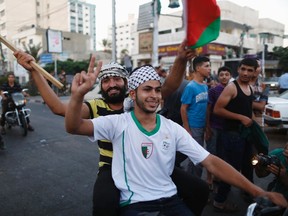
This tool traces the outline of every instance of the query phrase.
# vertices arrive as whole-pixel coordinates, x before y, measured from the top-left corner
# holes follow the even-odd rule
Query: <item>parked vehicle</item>
[[[269,126],[273,126],[279,128],[283,128],[288,129],[288,91],[285,91],[277,97],[269,97],[268,102],[269,103],[265,106],[264,115],[263,113],[264,123]]]
[[[279,93],[278,92],[278,81],[279,77],[267,77],[269,78],[265,78],[263,82],[268,88],[269,86],[270,93],[275,94]]]
[[[30,115],[31,111],[31,109],[25,108],[26,103],[26,99],[22,93],[23,92],[19,92],[10,94],[6,91],[2,92],[8,99],[8,110],[5,114],[5,116],[6,122],[5,120],[6,127],[10,128],[16,126],[20,126],[22,133],[23,136],[26,136],[28,128],[27,127],[27,119]],[[23,89],[24,92],[28,89]]]

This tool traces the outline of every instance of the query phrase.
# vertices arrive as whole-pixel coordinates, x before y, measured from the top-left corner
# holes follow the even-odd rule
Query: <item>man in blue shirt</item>
[[[208,77],[211,71],[211,67],[209,58],[201,56],[197,56],[193,60],[194,78],[185,88],[181,98],[181,115],[183,123],[183,126],[196,141],[202,146],[204,145],[204,135],[206,120],[206,112],[208,100],[208,88],[206,83],[204,83],[204,79]],[[188,172],[194,172],[197,176],[201,177],[202,173],[202,169],[199,165],[195,170],[191,160],[188,163]]]

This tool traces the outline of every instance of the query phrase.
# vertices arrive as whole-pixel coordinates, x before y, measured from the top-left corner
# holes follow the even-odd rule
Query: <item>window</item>
[[[29,44],[33,44],[33,39],[29,39]]]
[[[160,30],[159,35],[171,33],[171,30],[163,30],[165,31],[161,31]]]

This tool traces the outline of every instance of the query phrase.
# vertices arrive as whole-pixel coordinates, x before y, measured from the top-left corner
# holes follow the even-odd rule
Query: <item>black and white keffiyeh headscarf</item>
[[[135,69],[132,72],[129,78],[128,79],[128,86],[129,90],[134,90],[140,86],[138,85],[140,85],[147,81],[153,80],[160,81],[161,79],[157,72],[155,70],[153,66],[149,65],[145,65]]]
[[[99,73],[98,77],[100,81],[100,82],[105,78],[110,76],[119,77],[124,78],[122,79],[127,79],[128,75],[128,72],[124,67],[117,63],[112,62],[110,63],[102,66],[102,67]]]

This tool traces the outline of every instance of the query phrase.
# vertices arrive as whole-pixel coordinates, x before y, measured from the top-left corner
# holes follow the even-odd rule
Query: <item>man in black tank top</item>
[[[249,83],[250,80],[257,67],[257,61],[254,59],[246,58],[241,61],[238,67],[238,78],[226,86],[222,93],[215,104],[214,113],[224,118],[225,119],[222,138],[223,152],[223,159],[239,171],[248,179],[253,182],[253,168],[251,163],[252,153],[252,145],[246,142],[246,140],[240,136],[240,127],[248,127],[252,125],[252,111],[253,93]],[[218,191],[214,199],[214,204],[215,210],[222,211],[226,210],[229,211],[236,211],[237,207],[234,205],[228,205],[226,202],[231,186],[222,182],[219,185]]]

